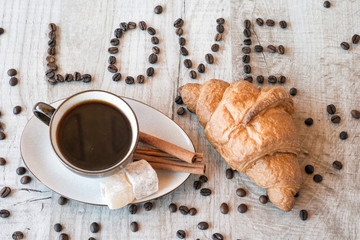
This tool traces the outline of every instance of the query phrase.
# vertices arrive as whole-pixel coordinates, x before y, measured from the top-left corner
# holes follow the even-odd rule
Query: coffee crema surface
[[[100,170],[108,168],[119,162],[128,152],[131,144],[132,136],[130,124],[125,115],[116,107],[108,103],[101,101],[92,100],[80,103],[74,106],[65,113],[57,128],[56,135],[60,151],[69,162],[82,169],[89,170]]]

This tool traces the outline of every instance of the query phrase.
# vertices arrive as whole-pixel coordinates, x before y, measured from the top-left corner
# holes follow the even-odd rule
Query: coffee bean
[[[341,117],[337,115],[333,115],[331,118],[331,122],[335,124],[339,124],[341,120]]]
[[[199,228],[197,229],[203,230],[207,230],[209,228],[209,224],[206,222],[199,222],[197,226]]]
[[[245,20],[244,21],[244,28],[246,29],[250,29],[251,25],[251,21],[247,19]]]
[[[114,54],[118,53],[118,47],[110,47],[109,49],[108,47],[108,51],[110,54]]]
[[[8,218],[10,216],[10,212],[8,210],[4,209],[0,210],[0,218]]]
[[[55,77],[55,80],[58,82],[64,82],[65,81],[63,76],[61,74],[57,74]]]
[[[110,44],[113,46],[118,46],[120,42],[118,38],[114,38],[110,40]]]
[[[128,29],[135,29],[136,27],[136,23],[134,22],[128,22]]]
[[[156,46],[155,45],[152,49],[153,53],[158,54],[160,53],[160,48]]]
[[[149,77],[153,76],[154,74],[154,68],[153,67],[149,67],[146,71],[146,75]]]
[[[237,209],[240,213],[245,213],[248,209],[246,204],[240,204]]]
[[[272,45],[268,45],[267,48],[268,52],[271,53],[275,53],[276,51],[276,47]]]
[[[1,131],[0,132],[0,140],[4,140],[6,137],[5,133]]]
[[[0,166],[4,166],[6,164],[6,160],[4,158],[0,157]]]
[[[93,233],[95,233],[99,232],[100,228],[99,224],[95,222],[91,223],[90,227],[90,231]]]
[[[22,109],[21,106],[15,106],[13,109],[13,114],[17,115],[18,114],[20,113]]]
[[[243,63],[249,63],[250,61],[250,55],[243,55],[242,60]]]
[[[56,40],[54,39],[50,39],[48,42],[48,46],[51,47],[55,47],[56,45]]]
[[[61,224],[57,223],[56,223],[53,228],[55,232],[61,232],[63,228]]]
[[[128,27],[127,23],[125,22],[121,22],[119,25],[120,29],[124,32],[127,31]]]
[[[198,65],[197,69],[199,73],[204,73],[205,71],[205,65],[201,63],[201,64]]]
[[[56,71],[57,69],[57,65],[54,63],[48,63],[47,66],[48,68],[53,70]]]
[[[81,79],[81,74],[79,72],[75,72],[74,71],[73,76],[74,81],[80,81]]]
[[[354,44],[358,44],[360,40],[360,36],[358,34],[354,34],[352,38],[352,43]]]
[[[246,195],[246,191],[242,188],[238,188],[236,191],[236,195],[240,197],[245,197]]]
[[[249,47],[243,47],[242,50],[243,53],[246,54],[250,54],[251,52],[251,48]]]
[[[271,75],[268,77],[268,83],[272,84],[276,84],[277,80],[277,78],[275,76]]]
[[[13,86],[17,85],[18,81],[19,80],[15,77],[11,77],[9,81],[9,85],[12,86]]]
[[[118,28],[114,30],[114,36],[117,38],[121,38],[123,34],[123,30],[120,28]]]
[[[251,45],[252,44],[252,40],[249,38],[247,39],[246,39],[243,41],[244,45]]]
[[[184,66],[187,68],[191,68],[192,66],[192,61],[189,59],[185,59],[184,62]]]
[[[267,19],[269,20],[266,20],[266,25],[270,27],[273,27],[275,25],[275,21],[271,19]]]
[[[95,238],[91,237],[87,240],[97,240]]]
[[[330,8],[331,4],[329,1],[324,1],[323,6],[326,8]]]
[[[58,204],[61,205],[65,205],[67,203],[68,199],[62,196],[60,196],[58,200]]]
[[[253,81],[253,77],[251,76],[248,76],[244,77],[244,80],[249,82],[252,83]]]
[[[295,198],[299,197],[299,192],[297,192],[294,196]]]
[[[197,190],[201,188],[202,182],[200,181],[194,181],[193,186],[195,190]]]
[[[182,205],[182,206],[179,207],[179,210],[182,215],[186,215],[190,212],[189,211],[188,207]]]
[[[22,175],[26,173],[26,169],[23,167],[18,167],[16,170],[17,175]]]
[[[55,78],[51,78],[47,79],[47,80],[50,85],[54,85],[58,83]]]
[[[48,69],[45,74],[47,78],[53,78],[55,75],[55,70],[51,69]]]
[[[223,18],[218,18],[216,21],[217,24],[224,24],[225,23],[225,19]]]
[[[289,94],[292,96],[295,96],[297,93],[297,89],[296,88],[292,88],[289,90]]]
[[[131,76],[127,76],[125,79],[125,83],[128,84],[134,84],[135,81],[133,77]]]
[[[156,34],[156,30],[154,28],[150,27],[148,29],[147,27],[147,32],[151,35],[155,35]]]
[[[55,47],[52,47],[48,48],[47,52],[48,54],[53,56],[56,55],[56,51]]]
[[[20,180],[21,184],[28,184],[31,180],[32,179],[28,176],[23,176]]]
[[[178,18],[174,23],[174,27],[179,28],[183,26],[184,21],[180,18]]]
[[[54,63],[55,61],[55,57],[50,55],[46,57],[46,61],[50,63]]]
[[[159,39],[155,36],[151,38],[151,39],[152,44],[156,44],[154,45],[159,44]]]
[[[83,74],[81,78],[82,81],[86,83],[87,83],[91,82],[92,78],[90,74]]]
[[[256,53],[257,52],[262,52],[263,51],[263,47],[260,45],[255,45],[254,49]]]
[[[193,70],[192,69],[189,73],[190,78],[192,79],[196,79],[197,77],[197,73]]]
[[[219,233],[215,233],[213,234],[211,239],[214,240],[223,240],[224,238],[222,234]]]
[[[347,50],[349,50],[350,46],[349,43],[345,42],[342,42],[340,45],[342,49]]]
[[[129,206],[129,210],[130,214],[136,214],[137,210],[138,209],[136,204],[132,204]]]
[[[217,52],[219,49],[219,45],[215,43],[215,45],[214,43],[211,47],[211,49],[213,52]]]
[[[231,168],[227,168],[229,169],[226,169],[226,178],[228,179],[232,179],[234,176],[234,172]]]
[[[243,32],[244,36],[248,38],[252,37],[251,36],[251,31],[248,29],[244,29]]]
[[[176,204],[172,203],[169,205],[169,210],[172,214],[173,213],[177,211],[177,207]]]
[[[185,38],[181,38],[183,37],[179,38],[179,44],[180,46],[184,46],[186,43],[186,42]]]
[[[194,208],[190,208],[189,211],[189,215],[193,216],[197,214],[197,210]]]
[[[335,114],[336,112],[336,107],[332,104],[331,104],[327,106],[327,111],[331,116],[331,114]]]
[[[65,74],[64,80],[67,82],[69,82],[73,81],[73,75],[71,74]]]
[[[284,84],[286,81],[286,77],[282,75],[281,75],[278,80],[280,84]]]
[[[7,72],[8,76],[12,76],[11,77],[16,75],[17,73],[18,72],[14,69],[9,69]]]
[[[313,178],[314,182],[318,183],[322,182],[323,179],[321,175],[317,174],[316,175],[315,174]]]
[[[264,195],[261,195],[259,198],[260,203],[265,204],[268,202],[268,197]]]
[[[300,219],[303,221],[307,220],[308,216],[308,212],[305,210],[301,210],[299,214]]]
[[[1,36],[4,32],[4,29],[0,27],[0,34]]]
[[[283,45],[279,45],[278,48],[279,55],[280,53],[282,56],[285,52],[285,47]]]
[[[314,171],[314,167],[311,165],[306,165],[305,168],[305,172],[308,174],[312,174]]]
[[[256,77],[256,80],[259,84],[263,84],[264,80],[264,77],[261,75],[260,75]]]
[[[152,55],[151,53],[148,59],[149,63],[151,64],[155,64],[157,62],[158,58],[156,54],[152,53]]]
[[[341,170],[343,166],[341,162],[339,161],[334,161],[332,164],[333,168],[337,170]]]
[[[360,111],[356,110],[352,110],[351,113],[352,117],[355,119],[360,119]]]
[[[203,183],[204,183],[208,182],[208,178],[204,175],[202,175],[199,177],[199,181]]]
[[[213,64],[214,62],[214,58],[212,54],[209,53],[205,55],[205,61],[209,64]]]
[[[342,131],[339,136],[340,136],[341,141],[342,140],[345,140],[349,137],[348,136],[347,132],[343,131]]]
[[[180,239],[184,239],[186,236],[186,234],[184,230],[179,230],[176,232],[176,236]]]
[[[141,84],[144,83],[145,79],[146,78],[142,75],[138,75],[137,78],[137,83]]]
[[[11,192],[11,188],[9,187],[5,187],[7,186],[3,187],[0,191],[0,197],[3,198],[7,197]]]
[[[110,65],[114,65],[116,62],[116,57],[115,56],[111,56],[108,58],[108,62]]]
[[[212,192],[210,189],[206,188],[203,188],[200,190],[200,194],[203,196],[210,196]]]
[[[23,233],[19,231],[17,231],[12,234],[12,239],[17,240],[23,239],[24,237]]]
[[[162,6],[159,5],[154,8],[154,13],[157,14],[161,14],[163,10]]]
[[[131,222],[130,226],[130,230],[133,232],[137,232],[139,228],[138,225],[138,223],[136,222]]]
[[[177,34],[175,35],[181,36],[183,33],[183,29],[181,28],[177,28],[175,32]]]
[[[69,238],[67,234],[63,233],[59,235],[59,240],[68,240]]]
[[[283,20],[279,22],[279,26],[284,29],[287,28],[287,22]]]
[[[185,47],[181,47],[180,50],[181,55],[186,56],[188,55],[188,51]]]
[[[145,30],[147,29],[147,26],[145,21],[140,21],[139,24],[139,28],[144,31]]]
[[[308,126],[314,125],[313,124],[313,119],[312,118],[308,118],[303,122]]]
[[[222,24],[218,24],[216,28],[217,32],[219,33],[223,33],[225,29],[223,25]]]
[[[145,212],[146,211],[151,211],[153,207],[153,203],[151,202],[146,202],[144,205]]]
[[[183,115],[185,112],[185,108],[181,107],[177,109],[177,114],[179,115]]]
[[[218,42],[222,40],[222,35],[219,33],[217,33],[214,38],[214,40]]]
[[[183,101],[181,96],[177,96],[175,99],[175,103],[181,105],[179,104],[183,104]]]
[[[112,73],[116,73],[118,70],[118,68],[114,65],[109,65],[107,69],[108,69],[108,71]]]
[[[229,210],[228,204],[226,203],[222,203],[220,206],[220,212],[223,214],[228,214]]]
[[[257,25],[262,26],[264,25],[264,20],[261,18],[257,18],[256,21]]]
[[[56,35],[56,31],[50,31],[48,34],[49,39],[54,39],[55,41]]]
[[[56,25],[57,24],[51,23],[48,25],[50,31],[56,31],[57,30]]]

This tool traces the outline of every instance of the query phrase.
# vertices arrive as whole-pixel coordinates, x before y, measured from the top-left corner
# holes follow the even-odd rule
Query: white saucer
[[[24,163],[32,174],[43,184],[55,192],[67,198],[86,203],[100,205],[106,205],[101,197],[99,185],[101,179],[84,177],[74,173],[65,167],[60,161],[51,146],[48,127],[34,116],[28,122],[23,131],[21,139],[21,152]],[[191,141],[184,131],[172,120],[157,110],[145,104],[129,98],[123,98],[133,109],[137,117],[141,131],[151,134],[180,146],[191,151],[195,151],[194,147]],[[181,185],[189,177],[190,173],[183,173],[157,170],[159,181],[159,188],[158,192],[146,198],[135,201],[134,203],[147,201],[158,198],[171,192]],[[50,104],[56,108],[64,100],[60,100]]]

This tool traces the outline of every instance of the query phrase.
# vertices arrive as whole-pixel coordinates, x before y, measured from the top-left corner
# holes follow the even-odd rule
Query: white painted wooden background
[[[59,234],[53,231],[53,225],[58,222],[64,226],[63,232],[68,233],[72,239],[88,239],[91,235],[97,239],[176,239],[176,231],[183,228],[187,233],[187,239],[211,239],[211,235],[216,232],[222,233],[226,239],[360,239],[360,200],[359,121],[351,118],[350,110],[359,109],[360,73],[360,46],[352,46],[349,52],[340,49],[339,44],[343,41],[349,41],[354,33],[360,33],[360,2],[352,0],[333,0],[331,9],[322,8],[323,0],[303,1],[299,0],[165,1],[117,1],[113,0],[101,1],[0,0],[0,26],[6,30],[0,37],[0,110],[2,114],[0,121],[4,124],[7,139],[0,142],[0,156],[6,158],[8,165],[0,167],[0,186],[10,186],[13,190],[10,196],[0,200],[0,208],[10,209],[12,216],[7,219],[0,219],[0,239],[9,239],[14,231],[23,231],[26,239],[57,239]],[[139,100],[151,105],[173,119],[188,133],[198,150],[205,153],[208,169],[209,182],[205,185],[213,190],[213,196],[205,198],[192,188],[193,181],[199,176],[191,176],[187,182],[173,193],[154,201],[155,206],[152,212],[145,212],[141,207],[137,215],[129,215],[127,208],[111,211],[106,207],[93,206],[71,201],[62,207],[57,204],[58,196],[34,179],[29,185],[21,185],[15,172],[16,168],[23,165],[19,149],[21,133],[28,119],[32,116],[31,108],[38,100],[50,102],[87,89],[102,89]],[[284,88],[296,87],[299,93],[294,99],[296,106],[295,120],[303,142],[303,154],[298,158],[302,168],[309,163],[315,165],[315,173],[322,174],[324,181],[316,185],[310,176],[304,174],[305,180],[294,208],[291,212],[285,213],[277,209],[270,203],[261,206],[257,198],[266,191],[253,184],[246,176],[238,174],[231,181],[225,178],[226,164],[205,140],[203,131],[195,116],[187,112],[182,118],[176,115],[177,107],[173,103],[178,87],[191,81],[178,51],[178,37],[174,34],[173,21],[181,16],[185,21],[184,29],[187,46],[194,64],[198,65],[210,49],[214,37],[217,18],[222,17],[226,20],[224,38],[214,64],[196,81],[203,82],[211,78],[217,78],[232,82],[243,78],[241,58],[243,20],[250,19],[254,22],[258,16],[264,19],[285,20],[290,24],[286,30],[254,26],[257,37],[252,40],[265,46],[283,44],[286,48],[286,55],[251,54],[251,63],[254,75],[284,74],[288,79]],[[143,20],[158,31],[161,53],[154,78],[142,85],[127,85],[123,82],[114,83],[106,69],[108,56],[107,49],[114,30],[121,21],[138,21]],[[139,30],[128,33],[121,43],[118,66],[123,74],[128,73],[134,76],[144,73],[151,50],[150,37]],[[53,22],[59,26],[57,59],[62,73],[78,71],[92,74],[95,80],[90,84],[75,83],[50,86],[45,80],[48,23]],[[179,213],[173,214],[168,213],[168,205],[172,202],[198,208],[197,216],[183,216]],[[338,126],[332,125],[325,110],[329,103],[335,104],[342,119]],[[10,68],[17,68],[20,81],[19,86],[9,87],[6,71]],[[89,232],[89,224],[95,221],[101,223],[101,231],[95,235]],[[222,202],[230,204],[230,212],[227,216],[220,213],[219,207]],[[309,219],[303,223],[297,215],[301,209],[309,210]],[[205,231],[197,230],[197,223],[201,221],[208,221],[211,227]],[[249,194],[244,198],[236,197],[235,190],[239,187],[245,188]],[[240,203],[246,203],[249,207],[247,214],[239,214],[236,209]],[[342,171],[334,171],[331,164],[335,159],[344,163]],[[130,232],[129,225],[132,221],[137,221],[141,229],[136,233]],[[158,16],[152,12],[157,3],[164,7],[164,12]],[[11,113],[14,105],[22,105],[23,112],[16,116]],[[338,136],[343,129],[349,133],[349,140],[341,141]],[[311,127],[306,127],[303,122],[308,117],[312,117],[315,124]]]

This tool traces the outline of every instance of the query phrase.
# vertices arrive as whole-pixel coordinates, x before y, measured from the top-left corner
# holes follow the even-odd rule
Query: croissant
[[[196,113],[198,120],[205,130],[205,136],[216,150],[228,164],[232,168],[247,175],[256,185],[267,189],[268,197],[273,204],[284,211],[290,211],[295,203],[294,196],[298,191],[302,182],[302,178],[297,158],[300,148],[300,142],[292,116],[294,112],[293,102],[289,94],[282,87],[276,87],[259,90],[247,81],[234,82],[230,84],[224,81],[212,79],[202,84],[191,83],[180,87],[180,93],[184,103],[191,112]]]

